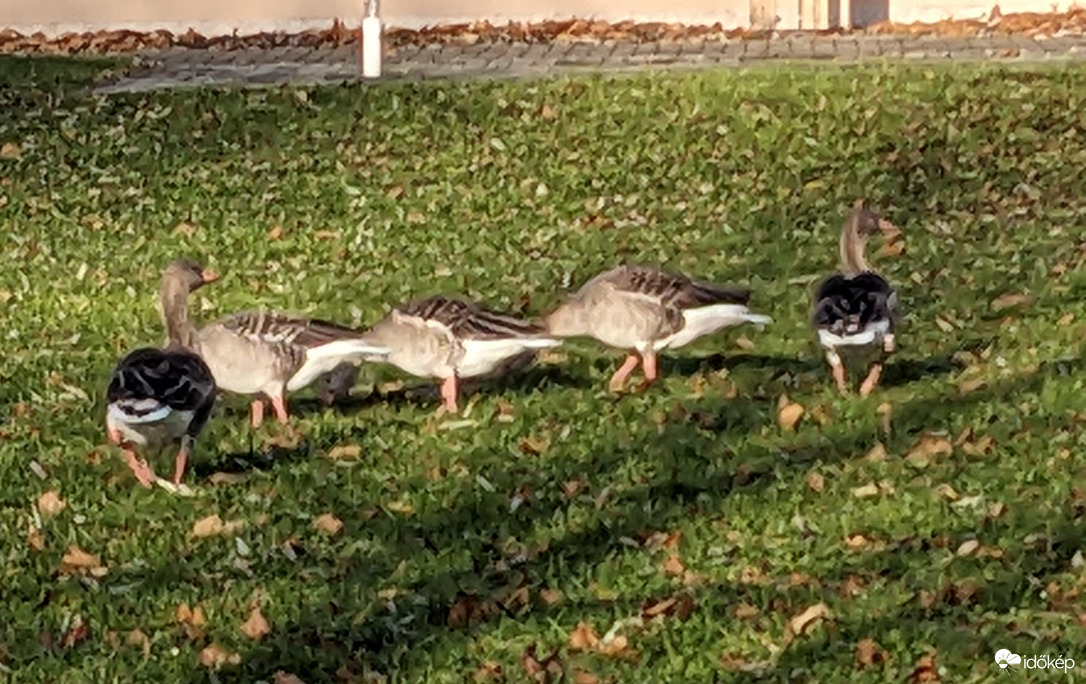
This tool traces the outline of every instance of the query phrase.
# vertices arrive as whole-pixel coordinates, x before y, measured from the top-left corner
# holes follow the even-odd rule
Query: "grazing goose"
[[[367,333],[369,338],[391,349],[387,361],[412,375],[443,379],[441,392],[446,410],[453,412],[458,410],[458,380],[489,375],[514,358],[528,353],[557,346],[562,342],[547,336],[542,326],[511,316],[491,311],[474,302],[443,296],[435,296],[414,300],[396,308]]]
[[[344,362],[359,363],[369,360],[381,360],[389,353],[387,348],[376,344],[357,330],[328,321],[275,312],[242,312],[211,323],[200,330],[197,339],[197,347],[213,373],[220,389],[231,393],[255,397],[251,403],[251,423],[254,428],[262,425],[266,400],[270,402],[279,422],[284,425],[290,424],[285,393],[303,389]]]
[[[899,232],[895,226],[860,205],[851,213],[842,230],[840,242],[841,273],[830,276],[818,287],[814,296],[813,322],[838,388],[843,392],[849,390],[842,356],[858,357],[870,363],[870,369],[860,388],[860,396],[866,396],[874,390],[880,378],[885,358],[895,350],[895,325],[898,317],[896,292],[884,278],[870,270],[864,255],[867,239],[877,231],[893,236]]]
[[[747,307],[751,294],[749,290],[695,281],[683,275],[640,265],[622,265],[595,276],[569,299],[545,317],[545,324],[549,332],[559,338],[588,336],[615,348],[632,350],[623,364],[610,379],[609,387],[612,392],[621,392],[627,378],[640,362],[644,369],[646,387],[657,378],[657,352],[681,347],[726,327],[749,323],[761,326],[773,322],[770,317],[753,313]]]
[[[158,480],[148,463],[138,455],[137,449],[159,450],[170,444],[179,444],[172,483],[180,488],[187,461],[199,433],[208,421],[217,393],[212,373],[200,357],[188,348],[193,342],[191,331],[168,317],[177,312],[163,307],[169,339],[165,349],[142,348],[132,351],[117,364],[107,390],[107,431],[110,441],[121,446],[127,463],[141,485],[149,486]],[[186,293],[216,279],[217,275],[189,261],[176,261],[167,268],[162,283],[163,302],[177,292]]]
[[[251,403],[251,423],[254,428],[262,425],[266,401],[270,401],[278,419],[284,425],[290,424],[285,398],[287,392],[304,388],[343,362],[360,363],[365,360],[380,359],[388,354],[387,348],[374,344],[359,331],[330,322],[277,312],[243,312],[214,321],[197,331],[188,319],[187,290],[176,289],[164,294],[163,303],[167,321],[177,328],[170,334],[194,339],[191,347],[199,353],[210,369],[220,390],[236,394],[255,397]]]

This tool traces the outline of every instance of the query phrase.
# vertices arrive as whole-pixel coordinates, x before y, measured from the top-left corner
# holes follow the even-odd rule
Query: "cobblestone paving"
[[[493,43],[469,45],[446,44],[399,48],[386,53],[381,80],[536,76],[587,71],[601,72],[654,68],[737,66],[788,60],[849,62],[889,60],[992,60],[1010,62],[1057,60],[1086,61],[1086,36],[1041,38],[1002,36],[963,38],[852,35],[818,36],[795,33],[767,39],[681,43]],[[335,48],[287,48],[222,51],[180,48],[139,54],[137,64],[125,74],[99,84],[97,90],[104,93],[137,92],[184,86],[312,84],[359,80],[358,53],[354,46]]]

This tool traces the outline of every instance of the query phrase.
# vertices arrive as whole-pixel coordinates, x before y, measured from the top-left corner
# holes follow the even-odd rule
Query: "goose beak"
[[[206,269],[202,271],[202,280],[204,284],[215,282],[220,278],[220,274],[215,271]]]

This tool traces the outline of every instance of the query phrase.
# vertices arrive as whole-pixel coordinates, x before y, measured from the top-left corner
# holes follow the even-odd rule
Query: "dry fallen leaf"
[[[790,402],[786,395],[782,395],[778,404],[778,423],[783,430],[789,431],[793,431],[795,427],[805,412],[804,407],[798,403]]]
[[[857,644],[855,656],[856,665],[857,669],[861,670],[886,661],[886,654],[873,639],[865,638]]]
[[[626,636],[619,634],[608,642],[601,642],[597,649],[600,654],[605,656],[618,658],[636,655],[637,654],[629,649],[629,643]]]
[[[218,514],[213,514],[197,521],[194,525],[190,533],[192,537],[200,538],[217,535],[223,530],[223,522]]]
[[[151,650],[151,645],[150,640],[145,633],[138,629],[133,629],[126,637],[126,643],[130,646],[136,646],[140,648],[145,658],[149,657]]]
[[[756,348],[754,343],[744,335],[736,339],[735,342],[736,346],[745,351],[754,351]]]
[[[867,546],[871,541],[864,536],[865,535],[857,534],[846,536],[845,542],[846,546],[851,549],[859,549]]]
[[[601,680],[595,675],[583,670],[575,670],[573,678],[574,684],[599,684]]]
[[[595,649],[599,643],[599,638],[590,623],[582,622],[570,633],[569,640],[569,646],[571,650],[578,651],[586,651]]]
[[[992,310],[996,312],[1028,303],[1032,300],[1032,296],[1021,294],[1008,293],[994,299],[991,303]]]
[[[888,458],[888,454],[884,445],[880,442],[870,449],[865,456],[865,460],[874,463],[885,462]]]
[[[245,475],[237,473],[216,472],[209,477],[209,482],[216,485],[221,484],[232,484],[244,482],[247,479]]]
[[[867,498],[877,496],[880,492],[879,486],[875,483],[869,483],[860,487],[854,488],[851,491],[852,496],[856,498]]]
[[[760,614],[760,610],[756,607],[747,603],[740,603],[734,610],[734,616],[738,619],[746,619],[755,617]]]
[[[953,446],[947,439],[926,434],[920,439],[910,452],[906,455],[906,459],[914,466],[922,468],[927,466],[936,456],[950,456],[953,452]]]
[[[501,664],[495,661],[485,661],[473,674],[473,681],[481,684],[487,682],[499,682],[504,681],[503,670]]]
[[[194,608],[190,607],[187,603],[182,603],[175,609],[175,619],[177,623],[183,626],[186,634],[189,639],[196,640],[203,639],[205,635],[204,627],[208,621],[202,608],[198,605]]]
[[[30,547],[37,551],[42,551],[45,547],[45,540],[42,531],[31,522],[28,527],[27,540]]]
[[[544,589],[539,592],[542,600],[548,605],[553,605],[559,602],[564,598],[564,594],[561,590],[553,589]]]
[[[358,445],[338,445],[327,452],[327,457],[332,460],[356,460],[362,455],[362,447]]]
[[[254,640],[258,640],[270,632],[271,628],[269,624],[258,606],[253,606],[249,617],[241,627],[242,632],[249,638]]]
[[[805,478],[807,484],[811,490],[817,493],[821,493],[824,488],[824,479],[822,475],[815,471],[810,471]]]
[[[241,659],[238,654],[229,652],[216,643],[213,643],[200,651],[198,657],[199,663],[205,667],[213,669],[217,669],[225,665],[235,665],[240,663]]]
[[[21,155],[21,149],[18,144],[11,142],[4,142],[0,147],[0,158],[5,159],[18,159]]]
[[[921,657],[910,676],[910,681],[918,684],[926,682],[936,682],[940,680],[935,660],[935,653],[929,653]]]
[[[336,535],[343,529],[343,525],[342,521],[331,513],[325,513],[314,519],[313,524],[316,529],[330,535]]]
[[[53,489],[44,493],[38,498],[37,505],[38,509],[42,516],[49,517],[56,515],[66,507],[66,503]]]
[[[545,120],[552,120],[557,117],[557,113],[555,109],[547,104],[543,104],[540,110],[540,117]]]
[[[70,545],[62,559],[62,564],[70,568],[96,568],[102,565],[99,556],[84,551],[75,545]]]
[[[267,240],[272,241],[279,240],[283,236],[284,230],[281,225],[276,225],[267,233]]]
[[[956,555],[963,557],[973,554],[980,546],[979,540],[971,539],[962,543],[957,550]]]
[[[663,564],[663,568],[666,573],[674,576],[683,574],[685,567],[679,556],[671,555]]]
[[[273,679],[273,684],[305,684],[305,682],[296,675],[282,671],[275,672]]]
[[[799,614],[790,619],[788,625],[790,632],[794,635],[803,635],[816,624],[824,620],[832,619],[832,615],[827,605],[820,602],[809,607]]]

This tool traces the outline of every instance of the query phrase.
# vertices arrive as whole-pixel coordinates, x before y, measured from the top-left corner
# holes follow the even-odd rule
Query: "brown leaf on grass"
[[[30,547],[37,551],[42,551],[45,547],[45,540],[42,530],[37,527],[32,522],[28,524],[27,538],[27,542]]]
[[[948,456],[953,454],[953,446],[947,439],[928,434],[924,434],[906,456],[906,460],[916,467],[924,468],[939,456]]]
[[[574,684],[598,684],[602,681],[595,675],[586,671],[578,669],[574,671],[573,680]]]
[[[1028,295],[1011,293],[1007,293],[998,297],[991,302],[991,307],[993,311],[997,312],[1025,304],[1031,302],[1033,298]]]
[[[831,425],[833,421],[828,409],[825,405],[820,404],[812,408],[809,413],[821,427],[825,427]]]
[[[870,540],[861,534],[853,534],[855,535],[850,535],[845,538],[845,545],[850,549],[854,550],[864,548],[870,544]]]
[[[539,593],[541,598],[546,605],[553,605],[563,600],[564,594],[561,590],[555,589],[542,589]]]
[[[681,575],[685,572],[685,566],[680,558],[675,555],[671,555],[663,564],[663,569],[666,574],[674,576]]]
[[[1065,327],[1069,325],[1074,321],[1075,317],[1074,313],[1068,313],[1063,316],[1057,321],[1057,325],[1061,327]]]
[[[934,653],[928,653],[921,657],[914,668],[908,680],[918,684],[926,682],[936,682],[940,681]]]
[[[852,598],[864,592],[866,585],[863,579],[855,575],[849,575],[844,581],[838,591],[839,595],[845,598]]]
[[[337,534],[342,530],[344,525],[341,520],[331,513],[324,513],[317,517],[313,521],[313,526],[320,532],[333,536]]]
[[[240,655],[228,651],[217,643],[213,643],[200,651],[198,657],[199,663],[205,667],[212,669],[218,669],[227,665],[238,665],[241,661]]]
[[[526,437],[519,442],[518,447],[521,452],[527,455],[540,455],[546,451],[550,444],[550,440],[545,437]]]
[[[855,654],[856,669],[861,670],[885,662],[887,658],[887,653],[872,639],[866,638],[857,643]]]
[[[305,682],[296,675],[282,671],[277,671],[273,677],[273,684],[305,684]]]
[[[193,236],[197,232],[198,228],[190,223],[184,222],[180,222],[174,229],[174,233],[185,236]]]
[[[596,649],[600,642],[599,637],[594,630],[589,622],[580,622],[574,630],[569,634],[569,646],[572,651],[588,651]]]
[[[259,640],[271,631],[271,626],[263,615],[258,605],[254,605],[247,620],[241,626],[241,631],[249,638],[253,640]]]
[[[958,548],[956,552],[956,556],[963,557],[971,555],[980,548],[980,542],[974,539],[970,539],[963,542]]]
[[[691,615],[696,605],[693,597],[688,594],[679,595],[660,600],[651,600],[644,603],[641,607],[641,616],[643,620],[650,620],[655,618],[672,616],[680,620],[685,620]]]
[[[805,412],[804,407],[798,403],[792,402],[788,399],[787,395],[781,395],[778,404],[778,424],[784,430],[789,432],[793,431]]]
[[[538,682],[548,682],[553,674],[560,674],[563,668],[559,656],[559,648],[540,661],[536,656],[536,644],[532,643],[527,646],[520,656],[521,665],[528,676]]]
[[[17,144],[13,142],[4,142],[0,147],[0,159],[18,159],[21,155],[21,147]]]
[[[638,653],[629,647],[629,643],[628,638],[624,635],[619,634],[609,641],[605,642],[601,642],[597,649],[600,654],[612,658],[626,658],[631,659],[636,657]]]
[[[579,480],[573,480],[567,481],[562,484],[562,488],[564,495],[568,498],[572,498],[578,494],[587,484],[583,479]]]
[[[888,242],[883,245],[880,252],[883,256],[894,257],[904,254],[906,250],[906,246],[904,241],[895,241],[893,242]]]
[[[964,442],[960,445],[963,452],[967,455],[973,457],[978,457],[983,455],[989,451],[994,445],[994,439],[989,435],[985,435],[974,441],[968,441]]]
[[[356,460],[362,455],[362,449],[360,445],[339,445],[334,447],[327,452],[327,458],[334,461],[341,460]]]
[[[64,510],[67,504],[53,489],[42,494],[37,501],[37,506],[40,513],[43,517],[50,517],[55,515]]]
[[[86,552],[75,545],[70,545],[62,558],[60,570],[62,574],[73,574],[78,571],[88,571],[93,577],[103,577],[108,571],[97,555]]]
[[[822,621],[832,619],[832,614],[827,605],[820,602],[809,607],[789,620],[788,625],[791,634],[798,636],[804,634],[816,625]]]
[[[876,463],[885,462],[889,457],[885,447],[881,442],[877,442],[867,453],[864,458],[869,462]]]
[[[733,612],[734,616],[738,619],[747,619],[755,617],[760,614],[760,610],[756,607],[747,603],[741,603],[736,606]]]
[[[129,632],[126,637],[126,643],[130,646],[135,646],[140,648],[145,658],[149,657],[151,650],[151,643],[146,634],[137,628]]]
[[[214,485],[227,484],[234,484],[244,482],[247,478],[244,474],[236,473],[217,472],[209,477],[209,482]]]
[[[545,120],[552,120],[557,117],[557,113],[555,109],[549,105],[543,104],[540,110],[540,117]]]
[[[745,351],[754,351],[756,348],[755,344],[748,338],[744,334],[735,340],[736,346],[741,349]]]
[[[881,491],[879,486],[875,483],[868,483],[868,484],[852,489],[851,493],[854,498],[870,498],[879,495]]]
[[[190,533],[192,537],[200,538],[217,535],[223,530],[223,522],[219,515],[214,514],[198,520],[194,525]]]
[[[824,488],[824,477],[816,471],[810,471],[806,476],[806,483],[811,490],[817,493],[821,493]]]
[[[194,640],[202,639],[205,635],[204,626],[208,623],[203,609],[198,604],[195,608],[191,607],[186,603],[182,603],[175,610],[175,621],[182,626],[188,638]]]
[[[267,239],[270,241],[274,241],[278,240],[282,237],[284,233],[284,228],[280,225],[276,225],[267,233]]]
[[[485,661],[474,672],[472,678],[474,682],[480,683],[504,681],[503,670],[502,666],[497,661]]]

